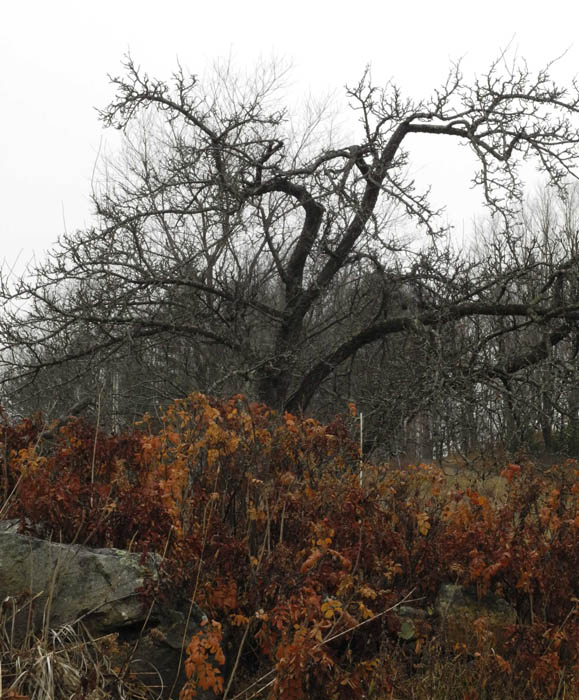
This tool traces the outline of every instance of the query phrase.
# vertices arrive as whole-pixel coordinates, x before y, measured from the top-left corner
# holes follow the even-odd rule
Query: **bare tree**
[[[436,335],[466,319],[503,319],[506,334],[524,327],[541,329],[540,336],[505,356],[493,355],[478,372],[507,378],[545,359],[550,349],[573,335],[579,314],[579,299],[557,291],[576,261],[575,252],[555,262],[533,294],[512,292],[524,272],[535,265],[529,258],[496,270],[451,250],[438,214],[410,177],[407,144],[414,134],[457,141],[470,147],[479,166],[472,179],[481,188],[507,247],[515,240],[522,188],[518,170],[521,163],[532,158],[561,192],[577,164],[579,87],[561,88],[549,76],[549,66],[536,74],[502,54],[485,75],[468,82],[454,64],[445,83],[423,102],[406,99],[397,85],[375,86],[368,71],[346,94],[358,124],[358,140],[343,141],[314,110],[301,126],[295,114],[280,107],[282,77],[272,65],[241,78],[227,65],[204,81],[179,69],[168,82],[151,78],[128,58],[123,76],[111,78],[118,93],[101,115],[104,124],[125,132],[124,157],[109,166],[93,197],[99,225],[64,237],[48,259],[15,284],[2,280],[1,353],[4,385],[17,393],[28,383],[73,383],[78,389],[95,368],[122,366],[126,392],[134,395],[129,368],[143,367],[133,379],[159,382],[151,393],[159,398],[197,388],[226,390],[240,388],[274,406],[300,412],[310,407],[330,377],[369,348],[397,335],[419,333],[436,345]],[[409,245],[401,215],[424,235],[422,244]],[[481,325],[480,351],[489,345]],[[404,297],[410,301],[404,306],[390,301]]]

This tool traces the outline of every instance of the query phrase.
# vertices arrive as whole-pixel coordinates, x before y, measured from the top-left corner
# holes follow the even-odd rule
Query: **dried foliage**
[[[129,676],[122,667],[114,664],[113,659],[119,654],[119,643],[116,635],[110,634],[96,639],[80,628],[66,625],[56,629],[47,630],[41,635],[35,635],[30,628],[23,638],[15,633],[17,618],[27,614],[35,603],[34,597],[24,594],[17,598],[7,597],[0,606],[0,698],[8,700],[109,700],[146,700],[151,697],[147,687]]]
[[[525,460],[504,465],[501,493],[492,500],[479,488],[455,489],[439,468],[422,464],[403,469],[361,463],[357,443],[350,435],[352,415],[325,425],[246,402],[242,396],[220,401],[196,393],[169,406],[158,425],[148,416],[129,434],[105,436],[76,419],[59,428],[51,441],[40,441],[41,421],[2,422],[3,468],[4,517],[19,518],[26,531],[99,545],[166,552],[159,587],[150,582],[142,596],[161,596],[174,605],[196,603],[208,616],[196,635],[185,642],[185,668],[188,680],[179,697],[185,700],[209,689],[228,697],[310,698],[393,697],[503,697],[507,687],[511,697],[572,698],[579,668],[579,470],[573,461],[543,472]],[[488,591],[505,599],[516,611],[517,621],[497,631],[483,617],[473,624],[473,645],[451,645],[429,612],[442,582],[472,586],[482,598]],[[426,612],[410,636],[396,611],[402,602],[421,607]]]

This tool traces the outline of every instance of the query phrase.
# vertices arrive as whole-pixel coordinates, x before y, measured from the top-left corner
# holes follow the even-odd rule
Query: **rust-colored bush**
[[[550,697],[577,676],[579,636],[578,603],[579,593],[579,470],[570,462],[541,475],[530,463],[505,465],[504,491],[500,499],[490,500],[473,487],[462,490],[450,489],[441,470],[427,464],[392,470],[389,466],[363,465],[361,481],[358,447],[346,428],[347,418],[328,425],[275,412],[237,396],[225,401],[195,394],[168,407],[157,430],[147,416],[127,434],[106,436],[80,420],[70,420],[49,443],[40,439],[41,421],[1,422],[3,517],[21,518],[22,527],[37,534],[99,546],[128,547],[165,553],[160,587],[146,592],[165,596],[176,604],[194,600],[208,615],[207,625],[188,643],[185,666],[189,679],[181,698],[193,698],[198,688],[239,692],[262,676],[263,696],[287,699],[395,695],[412,697],[410,687],[424,681],[424,668],[435,668],[433,653],[441,664],[450,652],[460,664],[463,651],[445,649],[433,619],[426,618],[411,642],[403,642],[395,605],[405,600],[428,611],[442,582],[460,583],[504,597],[517,610],[517,624],[505,630],[502,656],[489,644],[464,666],[463,683],[518,684],[530,697]],[[228,664],[223,655],[223,638],[229,639]]]

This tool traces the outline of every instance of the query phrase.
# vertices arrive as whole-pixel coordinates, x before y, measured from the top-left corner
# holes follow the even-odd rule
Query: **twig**
[[[416,588],[414,587],[399,601],[385,610],[366,620],[364,620],[356,625],[334,635],[327,637],[313,647],[314,651],[322,646],[351,632],[373,621],[390,612],[405,603],[418,601],[423,599],[421,598],[414,599],[410,597]],[[273,673],[275,673],[275,668],[273,668],[249,686],[232,698],[232,700],[237,700],[247,693],[253,687]],[[275,683],[276,678],[274,678],[248,698],[245,700],[250,700],[258,696],[267,688]]]

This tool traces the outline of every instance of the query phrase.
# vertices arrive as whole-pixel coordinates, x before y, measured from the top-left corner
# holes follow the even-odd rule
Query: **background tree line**
[[[113,78],[117,96],[101,114],[104,124],[124,131],[124,150],[108,163],[93,195],[96,217],[94,227],[63,236],[48,258],[15,281],[2,274],[0,322],[2,401],[12,412],[48,411],[53,417],[85,409],[110,427],[117,427],[169,400],[197,390],[224,395],[240,392],[279,409],[330,417],[354,399],[365,415],[368,448],[379,447],[383,456],[430,459],[502,444],[512,451],[524,445],[579,453],[578,319],[578,191],[569,185],[577,163],[579,95],[577,86],[558,86],[545,69],[536,73],[502,54],[485,75],[466,81],[458,65],[451,66],[446,82],[421,102],[407,99],[397,85],[375,86],[368,71],[346,94],[355,120],[354,136],[345,137],[322,108],[312,106],[298,114],[282,106],[284,76],[274,64],[244,76],[225,65],[204,79],[178,70],[169,82],[151,78],[128,58],[122,76]],[[490,213],[470,249],[457,249],[426,193],[416,190],[407,145],[413,134],[456,141],[470,148],[478,164],[472,183],[482,189]],[[532,159],[547,177],[548,187],[532,203],[522,205],[521,163]]]

